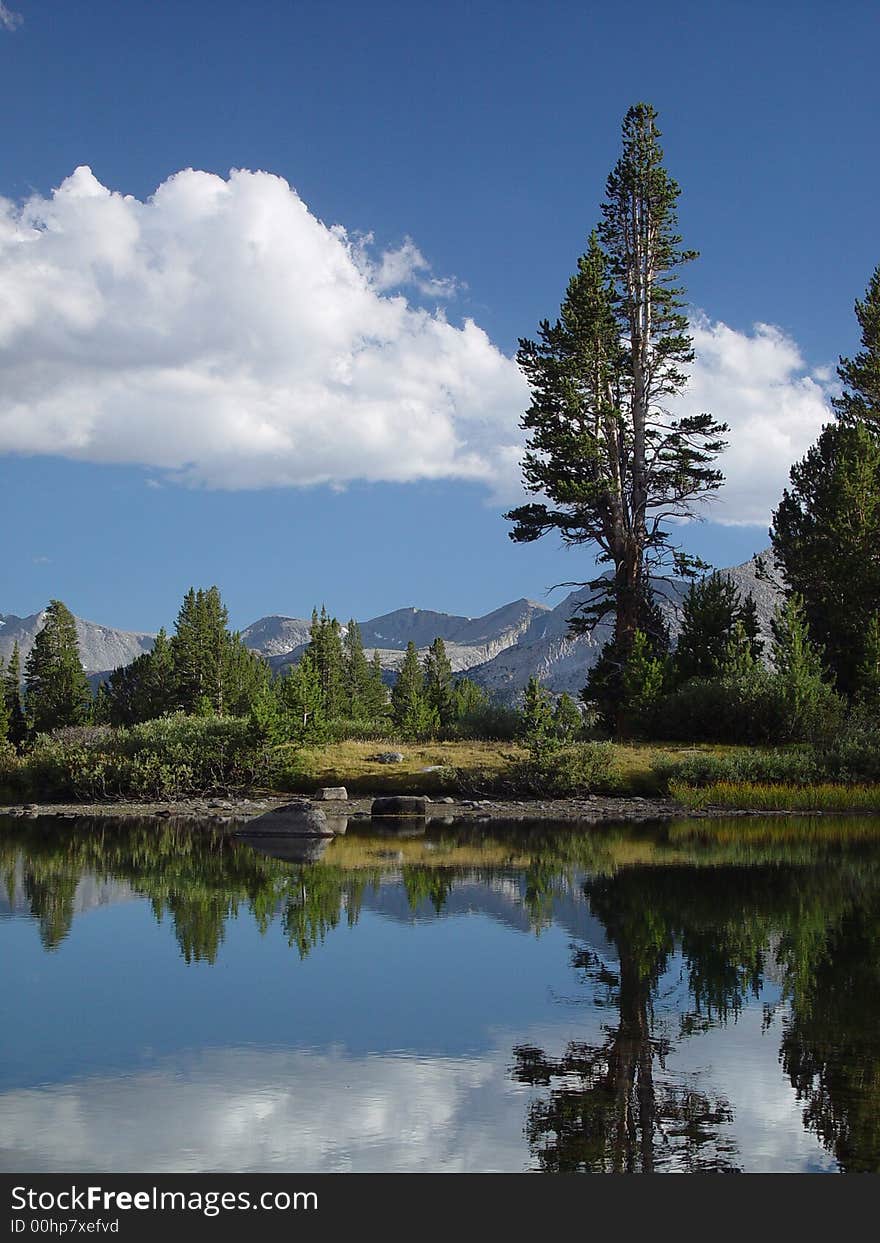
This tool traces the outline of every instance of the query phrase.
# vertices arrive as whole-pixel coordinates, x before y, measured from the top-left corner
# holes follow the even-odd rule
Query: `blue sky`
[[[306,614],[315,602],[360,618],[407,604],[473,614],[590,574],[588,556],[552,541],[515,547],[500,514],[516,497],[515,449],[522,394],[509,356],[544,316],[553,316],[597,212],[628,104],[646,98],[658,108],[668,166],[681,185],[681,233],[702,255],[685,273],[699,356],[689,400],[732,421],[729,484],[707,523],[683,530],[683,541],[720,565],[743,559],[766,543],[767,519],[793,457],[801,456],[821,423],[838,355],[858,348],[852,305],[880,258],[876,75],[880,16],[875,3],[659,4],[529,3],[270,3],[6,0],[0,8],[0,104],[5,123],[0,173],[10,268],[0,268],[0,477],[4,530],[17,530],[4,552],[0,612],[30,613],[57,595],[82,616],[147,630],[172,621],[186,586],[218,582],[238,626],[269,612]],[[31,230],[45,262],[23,266],[10,230]],[[243,175],[224,183],[231,169],[263,170],[289,182]],[[351,346],[375,332],[368,351]]]

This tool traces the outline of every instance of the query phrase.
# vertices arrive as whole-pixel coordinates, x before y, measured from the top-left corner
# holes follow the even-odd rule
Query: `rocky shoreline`
[[[757,814],[710,808],[695,811],[667,798],[585,796],[577,798],[522,800],[457,799],[449,797],[426,800],[427,820],[540,820],[594,824],[605,822],[636,822],[688,818]],[[33,818],[52,817],[63,819],[90,818],[159,818],[209,825],[240,825],[290,802],[311,804],[312,800],[287,797],[259,798],[207,798],[172,802],[30,803],[0,806],[0,816]],[[346,816],[350,822],[369,822],[373,796],[355,796],[345,800],[313,802],[329,816]]]

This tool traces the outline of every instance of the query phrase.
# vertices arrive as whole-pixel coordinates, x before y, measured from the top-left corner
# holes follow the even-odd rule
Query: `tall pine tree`
[[[758,658],[761,648],[755,604],[751,595],[744,601],[738,587],[728,575],[716,572],[690,585],[683,603],[680,632],[673,661],[676,682],[682,683],[694,678],[714,678],[720,675],[723,666],[737,660],[736,646],[740,644],[749,656]]]
[[[364,650],[360,628],[355,620],[351,619],[348,623],[343,641],[343,695],[345,712],[351,719],[359,719],[369,717],[370,683],[370,668]]]
[[[871,666],[866,647],[872,621],[880,605],[880,458],[880,265],[874,270],[864,300],[854,303],[863,347],[852,359],[841,357],[838,372],[845,389],[833,403],[838,422],[824,427],[805,457],[791,468],[790,482],[774,515],[770,534],[775,558],[789,591],[800,595],[812,635],[821,644],[839,690],[853,698],[862,696],[862,672]]]
[[[406,652],[391,693],[391,709],[393,722],[404,738],[416,740],[430,736],[439,724],[436,714],[428,703],[425,693],[423,672],[414,643],[410,641],[407,645]]]
[[[322,708],[325,718],[329,720],[343,716],[345,712],[346,700],[344,678],[344,660],[340,622],[328,614],[323,605],[320,614],[313,609],[310,631],[310,641],[307,649],[312,659],[319,678],[322,700]]]
[[[27,722],[34,733],[46,732],[61,727],[83,724],[87,721],[92,699],[90,688],[80,658],[74,617],[61,601],[52,600],[46,611],[43,627],[38,633],[25,664],[25,697]]]
[[[126,726],[160,717],[173,710],[177,705],[175,675],[171,644],[163,627],[157,634],[152,650],[138,657],[128,665],[114,669],[103,688],[102,706],[109,724]]]
[[[0,696],[0,744],[4,743],[8,738],[9,714],[5,696]],[[0,681],[5,678],[4,662],[0,656]]]
[[[510,510],[512,540],[528,542],[557,530],[566,544],[596,546],[599,561],[612,566],[612,573],[591,580],[592,598],[573,625],[586,629],[607,612],[614,612],[616,660],[623,664],[632,645],[651,578],[670,566],[680,575],[694,574],[702,565],[673,546],[666,520],[691,514],[696,501],[719,487],[723,478],[713,463],[724,446],[725,427],[706,413],[672,418],[669,404],[685,387],[693,352],[677,272],[696,253],[682,248],[675,208],[681,190],[664,168],[655,109],[643,102],[629,109],[623,124],[623,152],[608,180],[601,222],[570,281],[558,321],[541,323],[538,342],[522,339],[517,359],[531,386],[532,402],[521,423],[530,436],[522,465],[525,487],[549,499]]]
[[[20,746],[27,734],[27,726],[21,698],[21,660],[19,644],[15,641],[8,665],[3,677],[3,696],[5,703],[7,718],[7,737],[15,746]]]
[[[828,424],[802,460],[791,467],[790,482],[774,514],[770,540],[787,589],[801,597],[812,635],[822,645],[839,690],[852,697],[859,693],[859,674],[870,621],[880,604],[880,436],[866,423],[856,421]]]
[[[822,649],[813,640],[803,599],[794,592],[777,609],[772,622],[772,641],[771,657],[784,708],[783,735],[793,740],[811,739],[835,725],[839,713],[838,698],[828,680]]]
[[[326,733],[327,719],[324,707],[324,698],[320,674],[314,653],[308,647],[297,665],[287,669],[276,684],[278,697],[287,721],[287,734],[296,742],[317,742],[322,740]]]
[[[389,695],[383,679],[383,673],[380,655],[378,650],[374,649],[373,656],[370,662],[365,699],[365,714],[368,719],[374,720],[387,716],[389,709]]]
[[[435,712],[441,729],[448,729],[455,718],[455,706],[452,683],[452,667],[442,638],[438,636],[434,639],[423,659],[423,672],[425,696],[429,707]]]

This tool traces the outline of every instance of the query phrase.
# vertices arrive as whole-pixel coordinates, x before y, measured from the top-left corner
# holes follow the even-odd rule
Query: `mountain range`
[[[467,675],[501,700],[514,701],[534,674],[553,692],[578,693],[586,675],[611,633],[611,620],[599,623],[589,634],[574,637],[568,634],[568,620],[591,596],[589,589],[570,593],[555,608],[523,598],[475,619],[415,608],[403,608],[359,623],[367,654],[377,649],[388,679],[392,681],[410,640],[423,652],[437,636],[443,639],[454,670]],[[77,632],[82,662],[94,681],[114,668],[128,663],[153,646],[151,633],[125,631],[77,618]],[[298,661],[308,640],[310,622],[304,619],[273,615],[261,618],[240,632],[245,645],[264,656],[276,671]],[[757,557],[723,571],[744,594],[753,594],[764,641],[770,638],[770,620],[779,598],[777,589],[758,576]],[[26,617],[0,613],[0,657],[7,661],[17,640],[24,660],[46,618],[43,612]],[[674,639],[679,629],[679,607],[688,585],[675,580],[663,586],[659,599]]]

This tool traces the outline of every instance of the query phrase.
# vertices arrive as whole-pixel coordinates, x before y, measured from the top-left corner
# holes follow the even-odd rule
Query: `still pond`
[[[429,822],[427,832],[380,832],[353,823],[313,857],[277,857],[223,832],[159,821],[0,819],[0,1169],[15,1171],[855,1171],[880,1170],[880,822],[854,819],[700,821],[600,828],[539,824]]]

